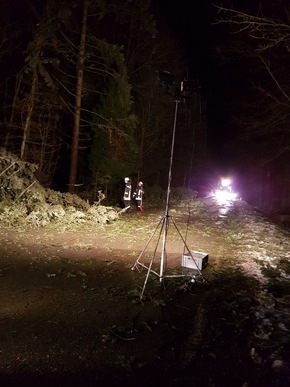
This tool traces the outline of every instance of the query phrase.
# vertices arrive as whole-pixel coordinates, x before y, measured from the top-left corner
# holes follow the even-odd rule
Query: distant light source
[[[214,195],[218,202],[220,203],[224,203],[228,201],[232,201],[237,199],[238,196],[237,193],[233,192],[232,190],[231,183],[231,179],[227,178],[222,178],[220,182],[220,187],[214,191]]]
[[[222,187],[226,187],[230,186],[231,182],[232,181],[228,178],[222,178],[221,181],[221,185]]]
[[[237,198],[237,194],[234,192],[223,190],[218,189],[218,190],[215,191],[215,196],[218,201],[222,202],[226,201],[235,200]]]

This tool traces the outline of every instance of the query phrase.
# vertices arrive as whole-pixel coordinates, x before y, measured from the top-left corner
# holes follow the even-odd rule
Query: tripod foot
[[[138,267],[135,263],[131,268],[131,272],[132,271],[138,270],[139,271]]]

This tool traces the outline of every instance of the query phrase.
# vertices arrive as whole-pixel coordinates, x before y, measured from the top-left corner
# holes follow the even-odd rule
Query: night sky
[[[206,98],[207,106],[208,145],[213,158],[217,163],[229,165],[230,159],[224,149],[224,145],[228,139],[229,133],[228,123],[229,117],[229,105],[230,95],[235,92],[235,82],[218,66],[218,53],[226,38],[225,26],[214,25],[217,10],[210,0],[197,0],[192,3],[185,0],[159,0],[159,4],[162,16],[170,25],[172,33],[179,41],[181,50],[184,52],[189,64],[188,69],[188,77],[199,80],[201,87],[201,91]]]

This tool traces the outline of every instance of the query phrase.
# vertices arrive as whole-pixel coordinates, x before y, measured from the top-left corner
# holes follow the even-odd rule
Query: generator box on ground
[[[204,269],[208,262],[208,254],[203,252],[199,252],[191,250],[190,253],[192,254],[187,253],[187,254],[182,255],[182,260],[181,265],[184,267],[197,270],[197,269],[202,270]]]

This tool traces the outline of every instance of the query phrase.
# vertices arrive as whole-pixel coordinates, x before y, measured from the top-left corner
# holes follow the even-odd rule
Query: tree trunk
[[[9,143],[10,141],[12,124],[14,121],[14,115],[16,107],[16,101],[17,101],[23,76],[21,74],[16,76],[15,89],[12,105],[10,116],[8,129],[5,138],[4,149],[7,151],[9,147]]]
[[[74,124],[73,131],[72,143],[71,156],[70,173],[69,180],[69,192],[74,194],[76,181],[78,158],[79,137],[80,127],[81,104],[82,94],[83,81],[84,61],[86,34],[87,22],[88,4],[87,0],[84,0],[83,8],[82,25],[81,38],[79,50],[79,55],[78,68],[76,89],[75,104]]]
[[[29,138],[29,134],[31,122],[32,117],[34,108],[35,101],[36,87],[38,78],[37,75],[37,66],[35,62],[34,66],[32,78],[32,83],[30,93],[28,100],[28,109],[24,127],[23,131],[23,135],[21,147],[20,158],[23,159],[25,158],[26,149],[26,145]]]

